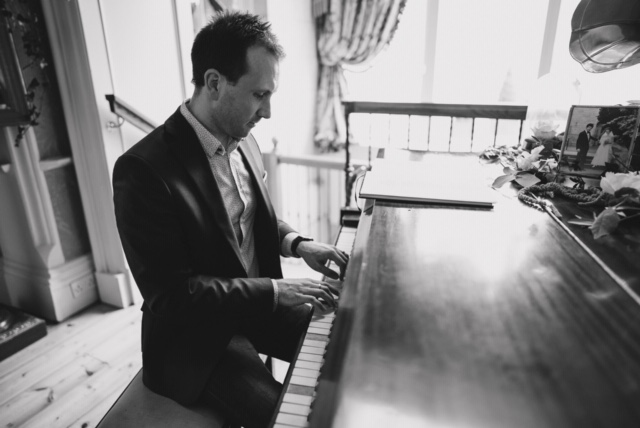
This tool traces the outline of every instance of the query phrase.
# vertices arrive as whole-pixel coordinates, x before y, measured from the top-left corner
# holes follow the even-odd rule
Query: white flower
[[[545,147],[541,145],[531,150],[531,153],[524,151],[518,156],[516,160],[516,164],[518,169],[523,171],[527,171],[535,167],[538,168],[533,163],[537,161],[540,157],[540,153]]]
[[[640,175],[632,172],[628,173],[617,173],[607,172],[601,180],[600,185],[604,192],[611,194],[614,194],[618,190],[625,187],[633,188],[640,191]]]

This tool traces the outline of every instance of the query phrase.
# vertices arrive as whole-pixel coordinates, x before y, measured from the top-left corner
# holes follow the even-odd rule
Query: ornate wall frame
[[[30,116],[28,104],[26,98],[26,90],[11,31],[9,29],[6,19],[0,20],[0,52],[3,52],[0,56],[0,127],[10,126],[27,125],[30,121]]]

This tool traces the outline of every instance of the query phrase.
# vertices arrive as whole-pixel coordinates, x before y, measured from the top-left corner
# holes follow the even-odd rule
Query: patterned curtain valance
[[[391,40],[397,28],[400,16],[407,0],[313,0],[313,7],[318,29],[317,48],[320,65],[320,72],[316,118],[316,127],[315,144],[323,151],[335,151],[342,147],[346,138],[346,126],[341,102],[346,94],[346,88],[342,65],[347,64],[365,64],[373,59]]]

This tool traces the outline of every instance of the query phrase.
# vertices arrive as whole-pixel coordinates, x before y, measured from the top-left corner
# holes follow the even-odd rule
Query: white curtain
[[[346,139],[346,125],[341,102],[346,94],[346,87],[342,65],[347,64],[364,64],[372,60],[392,39],[407,0],[314,0],[313,9],[316,16],[318,29],[317,47],[320,65],[316,119],[315,145],[323,152],[340,150]]]

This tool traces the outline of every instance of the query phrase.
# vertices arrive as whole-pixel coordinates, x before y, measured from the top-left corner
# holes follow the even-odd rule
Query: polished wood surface
[[[565,199],[556,198],[552,201],[562,215],[561,221],[570,233],[583,244],[600,260],[613,271],[616,275],[636,296],[640,296],[640,220],[636,218],[620,224],[613,234],[594,239],[592,231],[588,227],[576,225],[568,222],[577,219],[591,219],[602,210],[602,207],[588,207],[580,206],[573,202]]]
[[[516,199],[503,195],[493,210],[376,202],[361,218],[337,318],[318,387],[318,394],[310,420],[310,427],[636,427],[640,425],[640,306],[601,268],[566,230],[548,215],[523,205]]]

